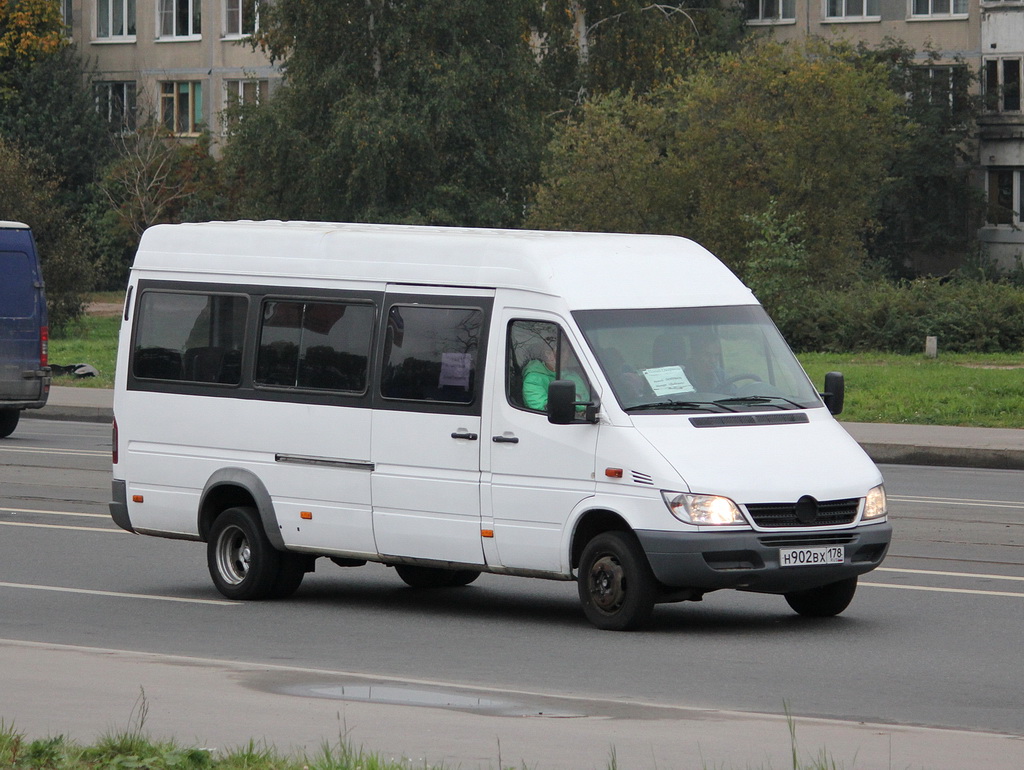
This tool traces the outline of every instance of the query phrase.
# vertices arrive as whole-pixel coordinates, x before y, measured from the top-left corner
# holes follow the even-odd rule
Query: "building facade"
[[[261,51],[255,50],[245,41],[258,28],[257,0],[63,0],[64,16],[72,37],[87,66],[92,70],[97,108],[118,130],[131,131],[146,121],[159,121],[176,136],[187,138],[209,131],[215,142],[227,131],[225,109],[234,102],[259,100],[280,82],[280,71]]]
[[[986,254],[1003,269],[1013,268],[1024,253],[1024,230],[1021,226],[1024,195],[1024,115],[1021,92],[1024,55],[1024,0],[745,0],[748,24],[780,40],[793,40],[809,36],[838,37],[875,46],[888,39],[898,39],[920,52],[929,48],[939,53],[938,66],[931,65],[935,77],[942,77],[942,68],[961,62],[975,71],[984,100],[984,111],[978,124],[978,178],[988,198],[987,219],[977,234]]]

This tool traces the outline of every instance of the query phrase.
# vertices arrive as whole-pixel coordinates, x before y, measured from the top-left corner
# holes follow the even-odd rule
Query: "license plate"
[[[817,547],[780,549],[780,566],[785,567],[810,566],[822,565],[843,564],[845,557],[845,548],[841,546],[830,546],[828,547]]]

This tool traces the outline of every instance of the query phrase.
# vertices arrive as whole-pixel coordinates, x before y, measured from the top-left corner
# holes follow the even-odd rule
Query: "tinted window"
[[[408,306],[394,305],[388,312],[381,387],[384,398],[465,404],[473,402],[484,315],[479,309]]]
[[[28,254],[21,252],[0,251],[0,312],[0,316],[23,318],[33,315],[35,307],[35,296],[33,266]]]
[[[143,294],[140,303],[133,354],[132,373],[136,378],[229,384],[237,385],[241,378],[241,358],[244,336],[247,300],[244,296],[150,291]]]
[[[255,378],[257,383],[266,385],[359,392],[366,390],[368,359],[373,327],[374,309],[372,305],[286,300],[264,302]]]

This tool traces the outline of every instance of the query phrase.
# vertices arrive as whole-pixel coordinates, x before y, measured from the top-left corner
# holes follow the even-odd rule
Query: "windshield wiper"
[[[720,402],[667,400],[665,401],[646,403],[627,407],[623,410],[627,412],[661,409],[678,409],[683,410],[688,409],[710,411],[719,411],[720,408],[731,412],[736,410],[731,408]]]
[[[733,404],[766,404],[775,401],[781,401],[795,408],[803,409],[808,407],[785,397],[779,396],[751,395],[745,396],[728,398],[716,400],[714,403],[718,405]],[[777,404],[773,404],[781,409],[786,408]]]

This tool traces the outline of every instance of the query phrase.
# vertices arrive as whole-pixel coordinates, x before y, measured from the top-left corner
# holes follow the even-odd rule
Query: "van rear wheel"
[[[468,585],[478,578],[481,572],[474,570],[456,570],[408,565],[395,565],[396,572],[407,585],[414,588],[432,588],[455,587]]]
[[[855,594],[859,578],[854,577],[809,590],[788,593],[784,595],[787,602],[792,609],[802,616],[809,617],[831,617],[842,613],[850,604]]]
[[[250,507],[236,507],[227,509],[217,517],[211,529],[207,550],[208,567],[215,586],[226,598],[237,600],[257,600],[269,598],[283,598],[296,591],[305,572],[296,555],[283,553],[274,548],[265,534],[257,511]]]
[[[629,533],[610,531],[598,535],[589,541],[582,552],[577,579],[579,596],[585,615],[592,624],[601,629],[622,631],[636,629],[648,621],[652,613],[657,593],[657,583],[641,547],[635,538]]]
[[[21,411],[17,409],[0,409],[0,438],[6,438],[14,431],[20,419]]]

